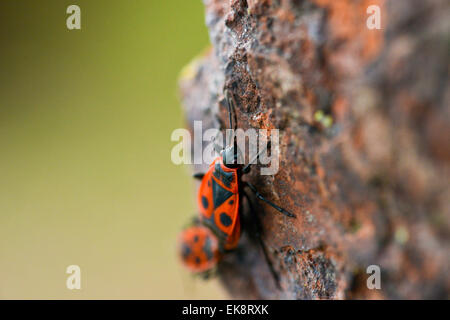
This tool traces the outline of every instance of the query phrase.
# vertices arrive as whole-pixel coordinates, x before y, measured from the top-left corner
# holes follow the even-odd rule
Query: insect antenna
[[[234,96],[233,96],[229,89],[225,89],[225,96],[227,104],[228,113],[229,117],[229,129],[236,129],[236,120],[233,127],[232,114],[234,113],[236,119],[235,110]]]
[[[263,152],[264,152],[270,147],[271,141],[267,141],[269,142],[265,145],[266,146],[260,149],[262,150],[259,150],[258,154],[257,154],[251,159],[250,159],[248,164],[244,167],[243,166],[242,172],[247,173],[249,170],[250,165],[254,163]]]
[[[233,94],[227,89],[225,89],[224,93],[226,101],[228,113],[229,118],[228,129],[233,129],[233,132],[236,128],[237,120],[235,110],[235,103]],[[234,134],[230,132],[234,136],[227,137],[230,144],[233,137],[233,143],[235,143]],[[233,113],[235,119],[234,124],[232,119],[233,117]]]

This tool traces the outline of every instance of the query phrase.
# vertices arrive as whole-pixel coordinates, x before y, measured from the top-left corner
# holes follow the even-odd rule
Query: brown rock
[[[219,267],[220,276],[232,298],[333,299],[356,298],[448,298],[450,290],[450,250],[449,241],[450,219],[450,157],[448,57],[448,37],[450,9],[448,1],[394,0],[380,1],[322,0],[205,0],[207,24],[213,48],[197,62],[194,75],[180,84],[188,122],[203,120],[206,127],[217,127],[226,122],[226,110],[219,105],[225,87],[231,89],[238,100],[237,117],[239,128],[280,128],[280,171],[274,176],[262,176],[254,169],[245,179],[257,185],[263,195],[298,215],[295,220],[283,216],[261,202],[258,206],[258,214],[263,224],[263,239],[269,249],[272,262],[281,279],[281,291],[275,287],[259,246],[244,234],[238,250],[227,255]],[[381,266],[382,290],[368,290],[366,284],[366,267],[373,264]],[[366,7],[375,3],[381,7],[382,30],[368,30]],[[333,121],[327,125],[317,124],[314,115],[319,111]]]

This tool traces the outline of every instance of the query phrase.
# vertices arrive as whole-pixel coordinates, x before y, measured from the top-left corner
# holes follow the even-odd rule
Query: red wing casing
[[[219,156],[211,165],[202,180],[198,195],[198,203],[200,210],[200,215],[204,223],[212,228],[222,241],[224,248],[228,250],[236,247],[240,236],[239,198],[238,189],[237,169],[227,168],[222,162],[222,160]]]

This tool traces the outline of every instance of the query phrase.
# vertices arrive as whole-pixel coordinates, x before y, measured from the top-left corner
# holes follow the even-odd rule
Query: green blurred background
[[[170,133],[183,125],[183,117],[177,93],[177,77],[182,67],[207,46],[209,41],[204,21],[204,9],[201,0],[153,0],[87,1],[1,0],[0,5],[0,246],[0,298],[60,298],[64,299],[93,298],[157,299],[174,298],[225,298],[216,281],[204,282],[194,279],[180,267],[174,250],[178,230],[195,211],[194,185],[188,167],[172,165],[169,154],[175,143],[170,141]],[[66,267],[72,264],[81,266],[82,289],[70,291],[66,287]],[[81,7],[81,30],[67,30],[66,25],[66,9],[72,3]]]

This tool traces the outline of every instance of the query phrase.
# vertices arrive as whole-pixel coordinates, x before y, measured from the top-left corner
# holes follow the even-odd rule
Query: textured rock
[[[450,94],[448,78],[449,2],[444,0],[425,1],[413,0],[370,1],[332,0],[205,0],[207,25],[213,47],[196,59],[180,82],[188,126],[195,120],[204,120],[203,127],[219,127],[226,122],[226,111],[221,104],[224,87],[232,90],[238,102],[236,113],[239,128],[280,128],[280,171],[274,176],[261,176],[256,169],[244,178],[256,185],[264,195],[297,215],[295,220],[283,216],[259,202],[258,213],[263,225],[263,239],[269,249],[272,261],[281,281],[281,290],[275,286],[261,251],[254,239],[244,234],[238,250],[227,255],[219,267],[219,276],[233,298],[311,299],[330,298],[448,298],[450,290],[450,250],[449,241],[450,219],[450,125]],[[382,290],[367,290],[366,267],[373,264],[381,266]],[[368,30],[366,9],[371,3],[381,6],[382,30]]]

